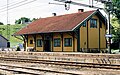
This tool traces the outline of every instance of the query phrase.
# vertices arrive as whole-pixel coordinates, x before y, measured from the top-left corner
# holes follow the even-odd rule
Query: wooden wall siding
[[[75,43],[74,47],[75,45],[75,50],[73,51],[77,52],[77,38],[75,37],[74,45]]]
[[[72,34],[69,34],[69,33],[63,33],[63,34],[60,34],[60,33],[54,33],[54,35],[53,35],[53,40],[54,38],[60,38],[61,41],[61,46],[60,47],[53,47],[53,51],[55,51],[56,52],[57,51],[57,52],[61,52],[64,51],[64,52],[73,52],[73,51],[77,51],[77,39],[74,37],[74,42],[73,42],[73,37]],[[72,38],[72,46],[71,47],[66,47],[64,46],[64,38]],[[74,44],[74,50],[73,50],[73,44]],[[60,36],[63,35],[63,38]],[[74,35],[74,36],[76,36]],[[53,46],[55,46],[53,45]],[[62,40],[63,40],[63,41]],[[63,42],[63,43],[62,42]],[[63,47],[62,46],[63,46]],[[63,50],[62,50],[63,49]]]
[[[62,52],[62,41],[61,34],[59,33],[54,33],[53,36],[53,51],[58,52]],[[61,42],[59,43],[61,44],[60,47],[54,47],[54,39],[56,38],[60,38]]]
[[[64,51],[64,52],[77,52],[77,38],[75,37],[75,34],[74,34],[74,39],[73,39],[73,35],[69,33],[62,33],[63,36],[61,37],[61,33],[55,33],[53,34],[53,38],[51,37],[51,40],[50,41],[51,41],[51,51],[54,51],[54,52],[61,52]],[[36,51],[44,51],[43,47],[44,47],[44,45],[42,45],[42,47],[37,47],[37,39],[42,39],[42,36],[40,34],[36,34],[36,35],[28,35],[28,47],[35,47],[35,43],[32,44],[30,44],[30,40],[33,40],[34,41],[34,36],[36,36]],[[69,47],[66,47],[64,46],[64,38],[72,38],[72,46]],[[60,47],[54,47],[54,40],[55,38],[60,38],[61,41],[61,44]],[[62,37],[63,37],[63,41],[62,41]],[[43,44],[43,41],[42,41],[42,44]],[[74,50],[73,50],[74,47]],[[53,39],[53,41],[52,40]],[[75,46],[73,47],[73,46]],[[73,40],[74,40],[74,41]],[[63,43],[62,43],[63,42]],[[53,47],[52,46],[53,46]],[[62,46],[63,46],[63,47]],[[62,49],[63,49],[63,50]]]
[[[104,24],[102,22],[102,28],[100,28],[100,47],[101,49],[105,49],[106,47],[106,38],[105,37],[106,31],[105,27],[106,28]]]
[[[68,47],[65,47],[64,45],[63,51],[68,52],[73,52],[73,38],[70,34],[66,33],[64,34],[63,35],[63,45],[64,43],[64,38],[72,38],[72,46]]]
[[[42,44],[42,47],[37,47],[37,39],[42,39],[42,37],[39,33],[37,36],[36,34],[36,50],[39,51],[43,51],[43,46]],[[43,44],[43,40],[42,43]]]
[[[35,45],[33,35],[28,35],[28,47],[34,47],[35,46],[34,43]],[[30,40],[33,40],[33,44],[30,44]]]
[[[97,28],[90,28],[90,21],[91,20],[85,21],[89,23],[85,23],[87,24],[86,25],[86,27],[81,26],[80,29],[80,48],[85,48],[86,50],[88,46],[89,49],[93,49],[101,47],[99,48],[101,49],[105,49],[106,47],[106,37],[105,39],[106,29],[104,23],[102,23],[102,28],[99,29],[99,19],[96,15],[91,18],[93,18],[97,19]],[[61,51],[68,52],[77,52],[77,46],[78,48],[76,33],[75,35],[73,31],[72,33],[67,32],[65,33],[51,33],[52,37],[51,35],[51,41],[50,39],[51,43],[51,47],[50,47],[51,49],[50,50],[54,52],[63,52]],[[72,38],[72,46],[70,47],[65,47],[64,44],[64,38]],[[34,42],[34,38],[33,35],[28,35],[28,47],[35,47],[35,44],[36,43],[30,44],[30,40],[33,40]],[[60,38],[61,42],[59,43],[61,43],[60,47],[54,47],[54,38]],[[37,47],[36,48],[37,51],[44,51],[44,42],[41,44],[43,44],[42,47]],[[44,39],[44,37],[42,38],[43,37],[39,34],[36,34],[36,42],[38,38],[39,39]],[[87,29],[87,25],[88,24],[88,27]],[[100,33],[99,31],[100,29]],[[88,39],[87,37],[88,35]],[[100,37],[100,41],[99,39]],[[36,45],[37,46],[37,43]]]
[[[90,20],[89,20],[88,25],[88,29],[89,43],[89,48],[98,48],[99,46],[99,33],[98,35],[99,31],[99,20],[97,16],[93,16],[92,18],[97,19],[97,28],[90,28]]]
[[[83,27],[83,25],[80,29],[80,48],[87,48],[87,24],[86,22],[86,27]]]
[[[88,46],[88,48],[91,48],[89,49],[94,48],[99,48],[99,43],[100,45],[100,49],[105,49],[106,47],[106,40],[105,36],[106,32],[105,34],[106,30],[104,23],[102,23],[102,28],[100,28],[100,33],[99,31],[99,19],[96,15],[91,18],[93,18],[97,19],[97,28],[90,28],[90,20],[88,21],[88,43],[87,40],[87,27],[86,25],[86,27],[81,26],[80,31],[80,46],[81,44],[80,48],[87,48],[87,44]],[[99,37],[100,39],[100,44],[99,41]],[[87,25],[87,22],[86,24]],[[100,37],[99,35],[100,34]]]

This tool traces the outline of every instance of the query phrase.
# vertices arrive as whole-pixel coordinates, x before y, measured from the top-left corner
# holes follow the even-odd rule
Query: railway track
[[[91,63],[86,63],[76,62],[64,61],[60,61],[46,60],[42,60],[32,59],[28,59],[14,58],[8,58],[0,57],[0,60],[8,61],[19,62],[33,63],[47,64],[54,65],[58,65],[71,66],[79,67],[84,68],[96,68],[105,69],[109,69],[120,70],[120,65],[114,64],[105,64]]]
[[[21,73],[33,75],[44,75],[45,72],[46,74],[46,72],[54,74],[55,73],[58,75],[58,74],[69,75],[82,75],[80,74],[68,72],[64,71],[66,72],[63,71],[51,70],[48,69],[48,70],[41,68],[36,68],[23,66],[19,66],[6,64],[6,65],[4,64],[0,64],[0,69],[2,70],[11,71],[16,73],[20,73],[21,75]]]

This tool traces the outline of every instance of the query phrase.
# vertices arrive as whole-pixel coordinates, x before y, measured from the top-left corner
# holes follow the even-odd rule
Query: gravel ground
[[[38,68],[50,69],[54,70],[58,70],[65,71],[74,72],[84,75],[120,75],[120,70],[115,70],[109,69],[111,70],[101,69],[96,69],[90,68],[92,69],[88,68],[90,69],[86,68],[74,67],[66,66],[68,67],[62,66],[56,65],[58,66],[54,65],[40,64],[30,63],[16,62],[2,61],[0,61],[1,64],[7,64],[16,65],[29,67]],[[54,73],[54,74],[49,72],[44,72],[44,74],[42,75],[62,75],[64,74],[60,74]],[[15,73],[14,75],[16,75]],[[17,75],[19,75],[18,73]]]

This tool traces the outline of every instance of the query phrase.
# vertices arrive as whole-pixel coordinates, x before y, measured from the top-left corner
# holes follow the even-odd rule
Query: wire
[[[77,5],[81,6],[94,8],[99,9],[104,9],[99,7],[98,7],[85,4],[81,3],[79,3],[71,1],[71,3],[69,4]],[[54,0],[56,1],[65,3],[66,1],[67,0],[62,0],[58,1],[60,0]]]
[[[49,2],[48,4],[60,5],[64,5],[66,4],[54,3]]]
[[[13,2],[9,4],[8,3],[8,7],[14,6],[21,3],[28,1],[26,0],[18,2]],[[0,10],[7,8],[7,5],[3,5],[1,9]]]
[[[17,4],[18,4],[18,3],[15,5],[17,5],[18,6],[16,6],[9,8],[7,9],[10,10],[21,6],[34,2],[38,0],[34,0],[24,3],[22,2],[20,2],[24,4],[21,4],[19,2],[20,5],[18,5]],[[0,13],[7,11],[6,8],[4,11],[0,11]]]

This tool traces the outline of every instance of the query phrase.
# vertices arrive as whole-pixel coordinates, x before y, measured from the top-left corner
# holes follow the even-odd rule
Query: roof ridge
[[[80,14],[89,12],[98,11],[96,10],[88,10],[90,11],[81,12],[77,12],[65,14],[54,16],[50,16],[42,18],[40,18],[37,20],[49,18],[58,17],[70,15],[75,14]]]

